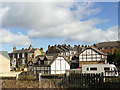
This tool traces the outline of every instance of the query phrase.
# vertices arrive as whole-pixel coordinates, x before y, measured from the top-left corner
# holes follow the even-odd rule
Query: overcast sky
[[[108,41],[118,40],[118,36],[117,32],[118,28],[118,3],[116,2],[95,2],[97,3],[89,2],[49,2],[51,3],[45,2],[41,2],[21,3],[23,2],[15,3],[9,3],[5,2],[7,3],[2,3],[2,7],[0,9],[0,18],[2,21],[0,24],[2,28],[1,27],[0,34],[0,45],[2,45],[2,50],[10,52],[12,51],[13,46],[16,46],[18,50],[19,49],[23,47],[27,47],[31,44],[35,47],[39,48],[42,47],[46,50],[48,45],[60,44],[64,44],[64,43],[73,45],[76,44],[91,44],[99,42]]]

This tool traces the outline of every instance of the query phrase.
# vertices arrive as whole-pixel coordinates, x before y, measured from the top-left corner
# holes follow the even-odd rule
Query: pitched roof
[[[55,61],[57,57],[62,57],[66,60],[65,61],[69,62],[67,60],[65,57],[66,56],[59,55],[55,57],[54,58],[49,64],[50,65]],[[70,63],[68,63],[68,64],[69,64]]]
[[[0,51],[0,54],[4,56],[5,57],[10,60],[10,58],[7,51]]]
[[[84,52],[84,51],[88,49],[92,49],[100,54],[106,55],[104,54],[106,53],[104,53],[98,49],[94,47],[85,47],[87,48],[84,47],[80,53],[77,55],[79,55]]]
[[[52,60],[54,56],[50,55],[38,55],[37,58],[40,58],[42,60]]]
[[[28,53],[26,52],[32,53],[36,50],[38,49],[34,48],[33,49],[29,50],[31,49],[28,49],[16,50],[11,53]]]
[[[108,42],[101,42],[95,45],[98,47],[114,47],[115,45],[115,47],[120,45],[120,41],[112,41]]]

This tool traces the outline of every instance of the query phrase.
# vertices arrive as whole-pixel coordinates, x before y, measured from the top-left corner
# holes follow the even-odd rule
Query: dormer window
[[[44,60],[41,60],[41,64],[44,64]]]

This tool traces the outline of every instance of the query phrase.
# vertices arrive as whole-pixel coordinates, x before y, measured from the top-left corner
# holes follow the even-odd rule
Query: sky
[[[39,48],[43,47],[45,52],[47,49],[48,45],[63,44],[70,44],[71,46],[80,44],[91,45],[94,43],[102,42],[107,41],[114,41],[118,40],[118,3],[116,2],[3,2],[1,7],[0,8],[0,20],[2,20],[2,22],[0,22],[0,33],[0,45],[2,45],[2,49],[1,47],[0,50],[5,51],[11,52],[14,46],[18,49],[24,48],[28,48],[31,43],[34,48]]]

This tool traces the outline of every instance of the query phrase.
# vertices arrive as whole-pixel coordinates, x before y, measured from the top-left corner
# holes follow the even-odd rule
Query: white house
[[[64,74],[66,70],[69,70],[70,68],[70,66],[66,60],[63,56],[57,56],[57,58],[56,58],[50,63],[51,67],[51,74]]]
[[[70,69],[70,65],[69,64],[65,58],[64,56],[60,56],[52,57],[45,55],[41,55],[39,56],[33,60],[31,60],[28,64],[28,72],[31,71],[35,72],[33,73],[36,74],[40,74],[38,73],[47,74],[64,74],[65,72],[65,71]]]
[[[7,51],[0,51],[0,73],[10,72],[10,59],[8,54]]]
[[[98,49],[94,47],[85,47],[79,54],[79,67],[81,67],[83,63],[84,64],[102,64],[107,63],[106,59],[107,61],[107,55],[106,55]]]

